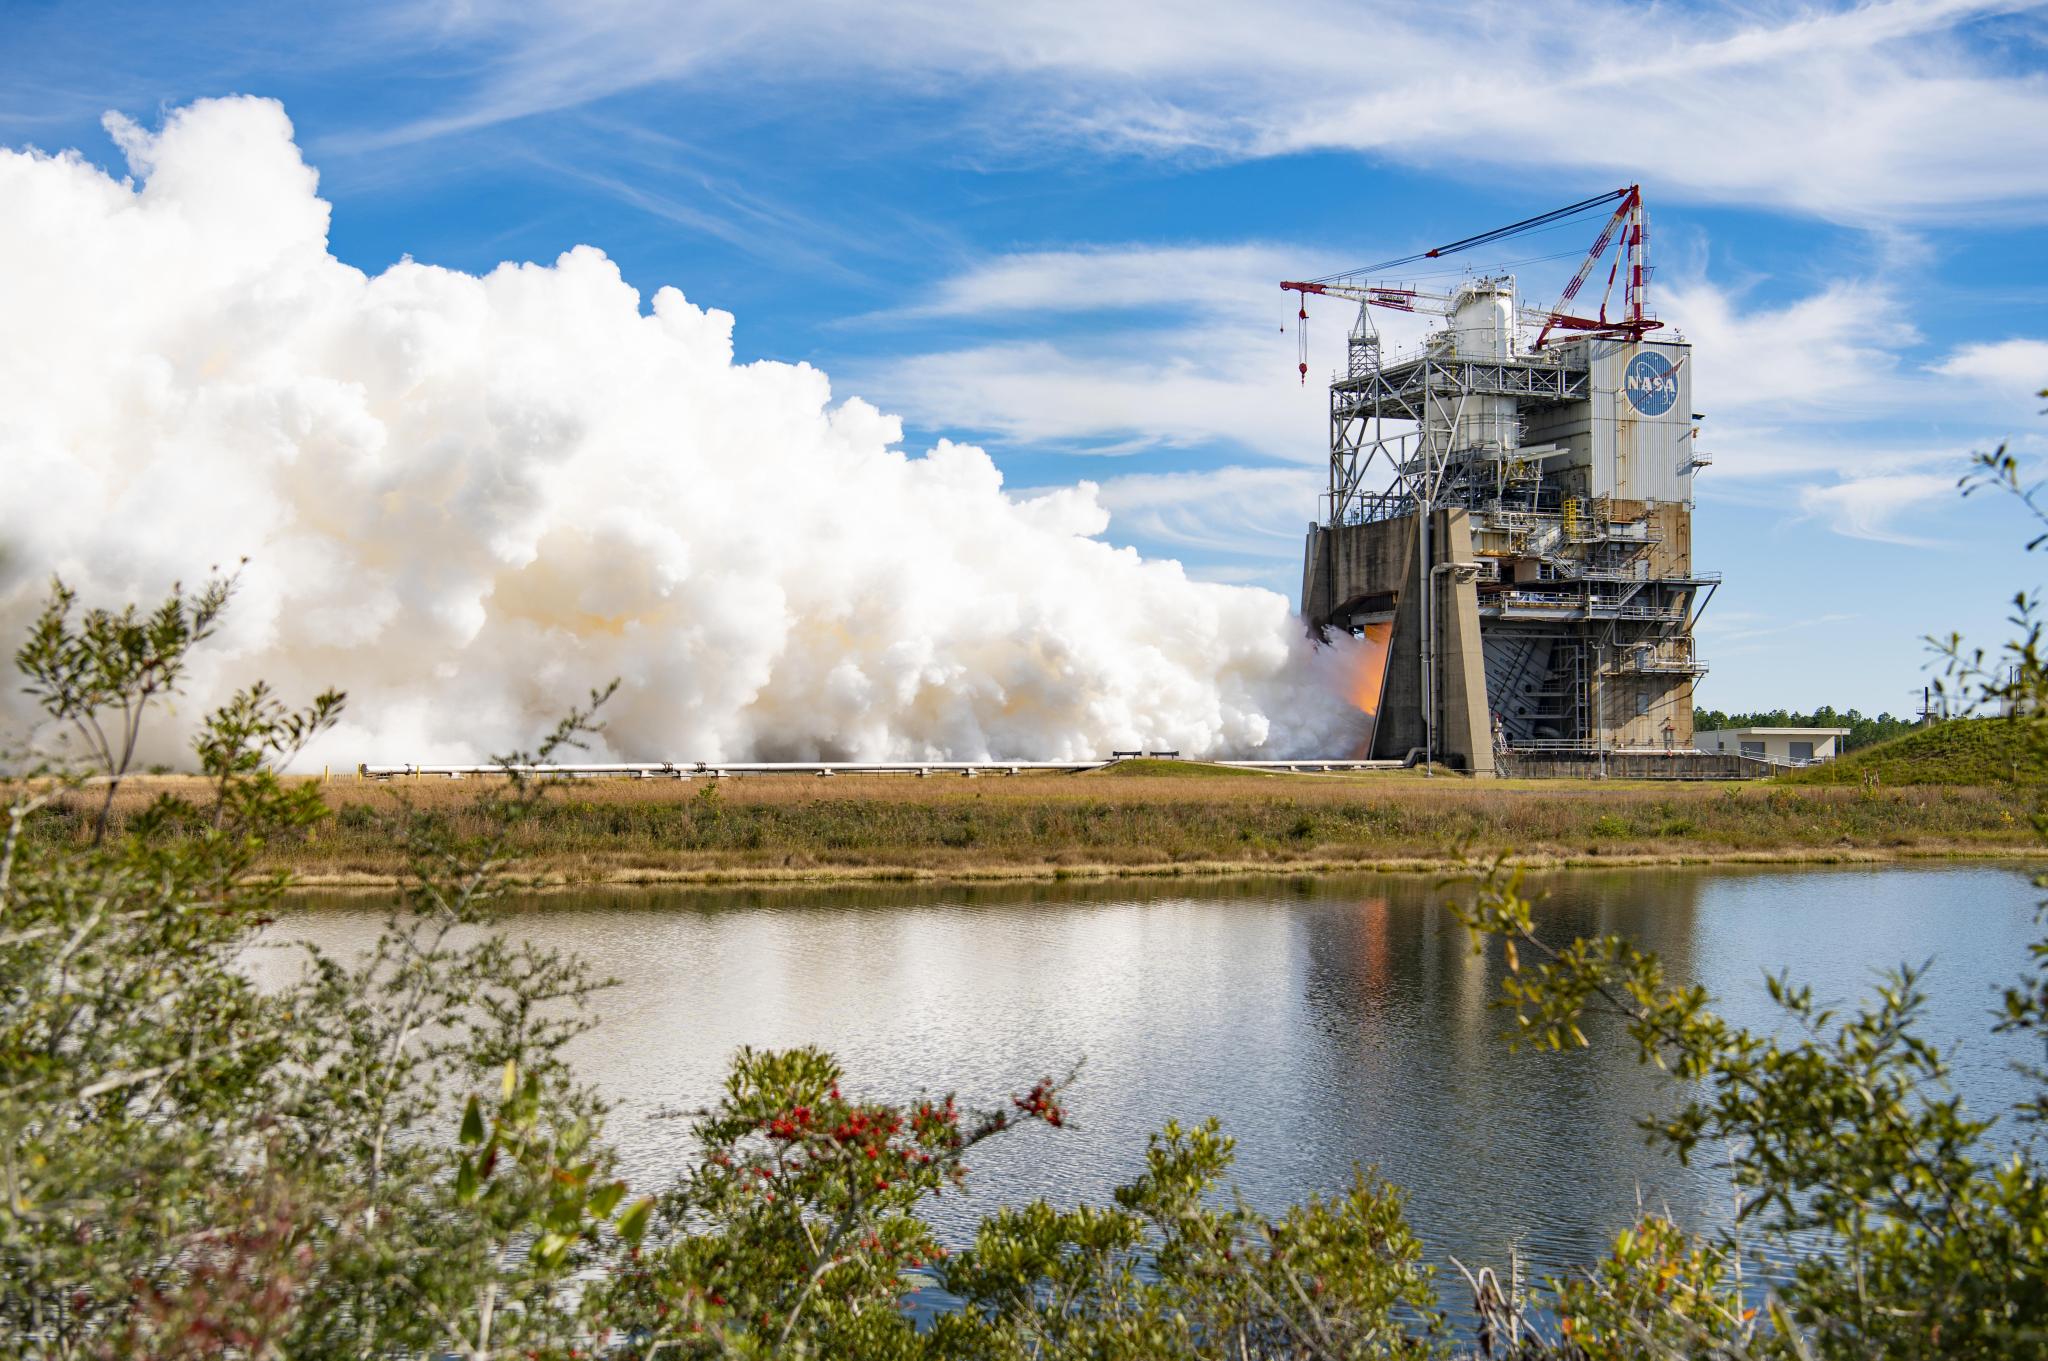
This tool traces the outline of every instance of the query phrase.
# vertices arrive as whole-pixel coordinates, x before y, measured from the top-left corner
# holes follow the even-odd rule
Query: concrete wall
[[[1597,711],[1610,747],[1685,750],[1693,748],[1692,677],[1654,674],[1640,674],[1601,675]]]
[[[1311,626],[1348,631],[1355,616],[1393,613],[1389,662],[1371,755],[1398,758],[1426,744],[1422,699],[1423,580],[1419,568],[1417,516],[1369,524],[1311,527],[1305,558],[1301,613]],[[1435,744],[1439,755],[1478,773],[1493,773],[1492,737],[1480,640],[1476,585],[1447,573],[1436,576],[1441,715]],[[1437,562],[1471,561],[1473,548],[1468,514],[1460,510],[1434,513],[1431,557]]]
[[[1465,768],[1483,776],[1495,773],[1491,713],[1487,692],[1476,583],[1449,572],[1436,576],[1439,683],[1442,708],[1438,737],[1439,751],[1461,758]],[[1437,512],[1432,556],[1440,563],[1475,561],[1469,513],[1458,510]]]

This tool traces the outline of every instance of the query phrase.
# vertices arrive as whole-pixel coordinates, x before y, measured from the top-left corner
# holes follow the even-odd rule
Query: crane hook
[[[1308,368],[1306,361],[1307,350],[1306,327],[1308,316],[1306,309],[1306,292],[1301,292],[1297,326],[1298,342],[1298,366],[1301,384],[1305,387]]]

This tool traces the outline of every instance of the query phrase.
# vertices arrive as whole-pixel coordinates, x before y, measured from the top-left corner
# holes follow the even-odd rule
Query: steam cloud
[[[1346,658],[1310,649],[1276,593],[1190,581],[1180,567],[1097,541],[1109,520],[1090,486],[1017,500],[982,450],[944,441],[920,458],[899,451],[900,423],[856,397],[833,404],[826,375],[804,364],[732,363],[732,317],[661,288],[648,311],[600,250],[578,246],[550,266],[504,264],[481,278],[406,260],[371,278],[327,253],[329,210],[276,102],[239,98],[191,104],[154,134],[109,115],[134,179],[118,182],[76,156],[0,150],[0,500],[0,628],[15,639],[56,570],[97,603],[139,597],[251,557],[223,637],[194,672],[180,723],[259,676],[297,700],[330,683],[350,691],[349,720],[309,761],[474,760],[527,742],[592,684],[622,677],[601,759],[1078,759],[1133,745],[1218,755],[1340,754],[1357,739],[1359,717],[1339,695]],[[9,693],[0,715],[16,731],[31,713]]]

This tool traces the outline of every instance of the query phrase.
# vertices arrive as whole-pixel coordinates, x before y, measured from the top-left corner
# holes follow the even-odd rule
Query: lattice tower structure
[[[1416,684],[1386,688],[1420,706],[1424,744],[1457,756],[1462,745],[1475,768],[1489,755],[1690,750],[1692,688],[1707,667],[1693,646],[1693,623],[1718,584],[1718,574],[1696,571],[1691,556],[1692,477],[1705,463],[1691,406],[1690,346],[1678,335],[1559,333],[1538,347],[1556,313],[1521,308],[1511,275],[1472,277],[1447,297],[1389,284],[1347,291],[1361,303],[1343,369],[1331,382],[1329,484],[1305,554],[1303,608],[1313,628],[1360,631],[1374,622],[1392,625],[1388,676],[1419,661]],[[1446,321],[1414,348],[1388,353],[1370,314],[1391,296],[1411,300],[1401,310],[1438,312]],[[1390,713],[1377,724],[1376,754],[1410,739],[1419,726]],[[1402,595],[1421,596],[1423,608],[1408,628],[1396,623]]]

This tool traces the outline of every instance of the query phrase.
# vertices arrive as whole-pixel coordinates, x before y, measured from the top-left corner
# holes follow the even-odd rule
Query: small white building
[[[1695,747],[1702,752],[1722,752],[1742,755],[1788,765],[1803,765],[1833,760],[1838,754],[1838,744],[1851,730],[1838,727],[1750,727],[1695,732]]]

